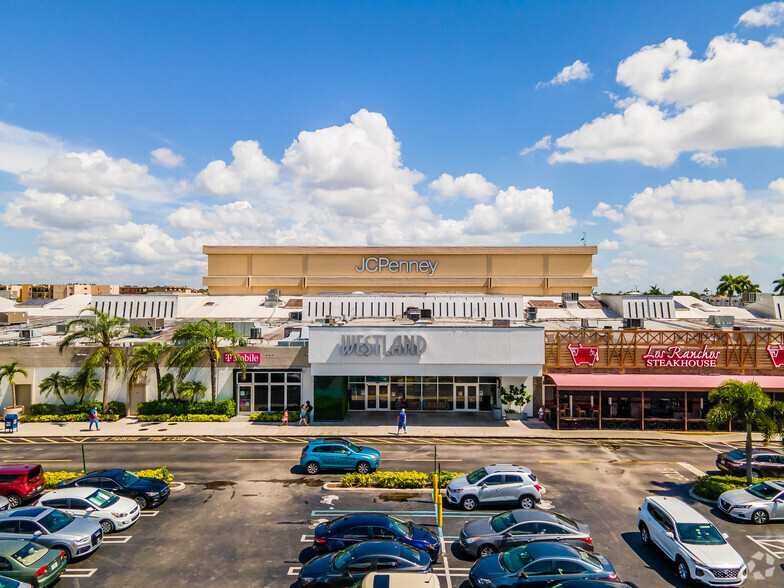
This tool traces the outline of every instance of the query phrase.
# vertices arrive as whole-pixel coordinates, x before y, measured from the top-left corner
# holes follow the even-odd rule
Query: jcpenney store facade
[[[497,398],[499,386],[524,385],[531,392],[541,380],[544,355],[544,330],[537,327],[456,327],[422,325],[414,327],[330,326],[311,327],[309,334],[309,356],[316,420],[342,420],[347,411],[393,411],[405,406],[408,411],[439,411],[468,412],[489,411]]]

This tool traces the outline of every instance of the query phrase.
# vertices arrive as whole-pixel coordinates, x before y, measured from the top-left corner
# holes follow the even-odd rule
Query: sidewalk
[[[394,436],[397,431],[396,424],[383,422],[349,422],[357,419],[338,422],[323,423],[317,422],[308,427],[292,424],[283,427],[276,423],[259,423],[249,422],[246,417],[237,416],[226,423],[213,423],[165,422],[158,423],[140,422],[133,417],[127,417],[115,422],[102,422],[100,432],[88,431],[88,422],[52,423],[20,423],[18,432],[12,434],[16,437],[100,436],[105,437],[155,436],[228,436],[232,437],[253,436],[287,437],[356,436],[366,437],[383,436]],[[455,423],[456,418],[438,419],[428,414],[423,424],[417,424],[418,418],[409,419],[408,434],[400,438],[433,437],[483,437],[506,438],[573,439],[638,439],[642,440],[677,439],[707,443],[737,442],[746,439],[743,433],[676,432],[650,431],[586,430],[555,431],[537,420],[525,421],[493,421],[488,418]],[[0,438],[12,436],[4,432]],[[361,421],[378,420],[367,417]]]

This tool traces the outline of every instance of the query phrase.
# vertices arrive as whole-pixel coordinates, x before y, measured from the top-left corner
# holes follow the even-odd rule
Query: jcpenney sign
[[[721,352],[717,350],[709,350],[706,344],[702,349],[696,350],[685,350],[678,346],[671,346],[664,349],[654,349],[650,345],[647,351],[642,357],[647,367],[718,367],[718,360]]]
[[[359,273],[365,272],[370,273],[380,273],[385,269],[391,273],[398,273],[402,272],[413,273],[425,273],[430,277],[434,275],[439,262],[437,261],[433,262],[426,260],[391,260],[386,257],[363,257],[360,266],[355,266],[355,270]]]

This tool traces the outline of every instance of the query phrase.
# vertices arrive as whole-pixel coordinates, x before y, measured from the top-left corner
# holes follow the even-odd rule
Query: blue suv
[[[357,473],[364,474],[370,473],[379,467],[380,455],[378,451],[369,447],[361,447],[346,439],[340,438],[327,438],[310,441],[301,452],[300,466],[304,467],[307,473],[313,475],[317,474],[323,469],[355,470]]]

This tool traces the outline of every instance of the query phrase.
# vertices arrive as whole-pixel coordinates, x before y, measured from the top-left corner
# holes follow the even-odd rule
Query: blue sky
[[[784,269],[781,238],[784,227],[784,108],[784,4],[747,2],[284,2],[5,3],[0,16],[0,281],[79,281],[198,284],[206,269],[201,244],[578,244],[583,231],[601,250],[594,267],[603,291],[657,285],[665,289],[712,288],[722,273],[750,273],[765,291]]]

